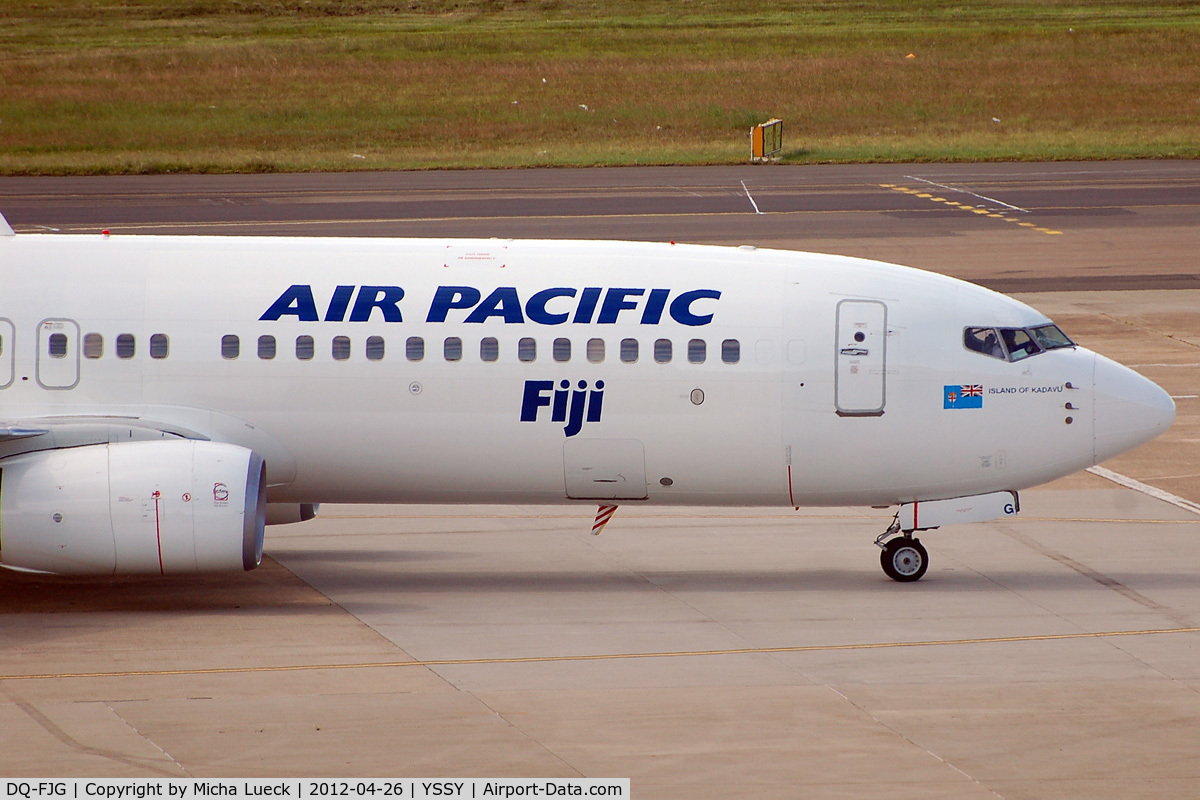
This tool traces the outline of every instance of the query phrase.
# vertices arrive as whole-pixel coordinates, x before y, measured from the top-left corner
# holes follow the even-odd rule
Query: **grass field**
[[[405,0],[1,0],[0,5],[0,174],[268,171],[655,163],[732,163],[749,158],[748,127],[773,116],[785,119],[785,162],[1200,157],[1200,3],[1105,0],[877,1],[545,0]]]

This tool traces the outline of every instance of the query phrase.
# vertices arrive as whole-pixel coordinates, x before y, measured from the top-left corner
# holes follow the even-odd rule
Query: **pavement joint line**
[[[732,211],[624,214],[448,216],[442,217],[409,217],[254,221],[234,220],[202,222],[120,223],[106,225],[98,224],[68,224],[59,229],[68,234],[99,233],[102,228],[116,232],[167,229],[189,229],[231,227],[255,227],[260,228],[320,225],[403,224],[473,221],[617,219],[667,218],[672,217],[739,216],[745,212]],[[762,212],[762,216],[785,216],[851,214],[878,214],[912,212],[912,208],[872,209],[814,209]],[[1146,208],[1195,208],[1198,204],[1141,204],[1125,205],[1045,207],[1039,210],[1063,210],[1080,211],[1115,208],[1132,210]],[[37,232],[38,226],[17,223],[14,228],[18,234],[32,234]],[[945,201],[944,205],[971,210],[972,206]],[[1038,228],[1034,223],[1020,222],[1023,227]],[[885,188],[894,188],[887,184],[878,184]],[[1018,221],[1005,217],[1005,221]]]
[[[754,209],[755,215],[760,215],[764,212],[761,212],[758,206],[748,189],[744,180],[740,181],[742,188]]]
[[[895,184],[881,183],[879,187],[924,199],[972,213],[1007,222],[1014,222],[1023,227],[1048,235],[1062,235],[1062,231],[1040,226],[1032,222],[1023,222],[995,208],[978,207],[953,201],[924,192]],[[931,184],[938,187],[967,193],[979,198],[1029,214],[1028,210],[964,190],[938,184]],[[923,181],[926,179],[904,176],[909,179]]]
[[[259,228],[312,226],[318,225],[411,224],[451,222],[557,220],[598,220],[744,216],[744,211],[697,211],[692,212],[662,212],[640,213],[532,215],[492,215],[425,217],[360,218],[347,219],[335,218],[300,220],[234,220],[199,222],[117,223],[107,225],[97,224],[64,225],[62,229],[65,233],[99,233],[103,228],[115,232],[165,229],[236,228],[246,227]],[[892,209],[846,209],[781,211],[759,212],[764,216],[780,216],[897,213],[913,209],[896,208]],[[36,233],[29,225],[17,225],[15,231],[28,234]]]
[[[1100,466],[1092,466],[1085,471],[1122,486],[1139,492],[1155,499],[1163,501],[1194,514],[1200,515],[1200,504],[1194,502],[1179,496]]]
[[[1200,632],[1200,627],[1180,627],[1165,629],[1127,630],[957,639],[866,643],[831,645],[813,645],[716,649],[705,650],[511,657],[387,661],[329,664],[299,664],[255,667],[228,667],[76,673],[60,673],[0,675],[1,681],[84,679],[130,677],[162,677],[200,675],[245,674],[305,671],[415,667],[438,667],[538,663],[553,663],[662,658],[678,658],[739,655],[834,652],[888,649],[1082,640],[1133,636],[1174,635]]]
[[[905,179],[922,182],[943,190],[962,193],[970,195],[988,202],[997,204],[1022,213],[1029,213],[1028,210],[969,190],[938,183],[920,177],[905,175]]]

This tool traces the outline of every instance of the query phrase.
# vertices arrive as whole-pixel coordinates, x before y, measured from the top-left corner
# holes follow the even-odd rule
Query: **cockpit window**
[[[966,349],[999,359],[1011,361],[1018,361],[1045,351],[1062,348],[1074,348],[1075,344],[1054,323],[1028,329],[1020,328],[1004,328],[970,327],[964,329],[964,345]]]
[[[1045,350],[1067,347],[1075,347],[1074,342],[1067,337],[1055,324],[1050,324],[1030,329],[1030,332],[1039,345]]]
[[[1011,361],[1017,361],[1039,352],[1041,348],[1035,343],[1029,333],[1022,329],[1001,329],[1002,336]]]
[[[1000,359],[1006,359],[1006,354],[1001,346],[999,337],[996,330],[992,328],[973,327],[964,329],[964,344],[967,349]]]

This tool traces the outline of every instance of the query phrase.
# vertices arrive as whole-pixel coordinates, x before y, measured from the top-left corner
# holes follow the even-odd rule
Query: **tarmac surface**
[[[1200,162],[624,169],[274,176],[0,179],[0,208],[19,233],[56,228],[71,232],[626,238],[762,245],[860,255],[936,270],[1005,290],[1045,311],[1078,341],[1140,370],[1176,396],[1178,422],[1165,436],[1104,466],[1023,494],[1019,518],[927,532],[931,571],[916,585],[896,584],[883,576],[872,540],[889,522],[888,510],[622,509],[600,537],[590,537],[591,514],[580,508],[324,506],[314,522],[267,529],[267,561],[254,573],[180,580],[50,579],[0,573],[0,776],[630,777],[634,797],[1122,798],[1191,796],[1200,784],[1200,551],[1200,398]]]

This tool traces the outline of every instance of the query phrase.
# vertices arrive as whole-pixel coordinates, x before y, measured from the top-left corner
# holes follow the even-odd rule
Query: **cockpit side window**
[[[1029,329],[1035,341],[1044,349],[1048,350],[1067,347],[1075,347],[1074,342],[1065,335],[1057,325],[1049,324]]]
[[[964,330],[964,345],[967,349],[1000,359],[1005,361],[1006,355],[1001,345],[996,329],[979,327],[969,327]]]
[[[1021,360],[1042,350],[1024,329],[1000,329],[1006,347],[1009,353],[1010,360],[1014,361]]]

